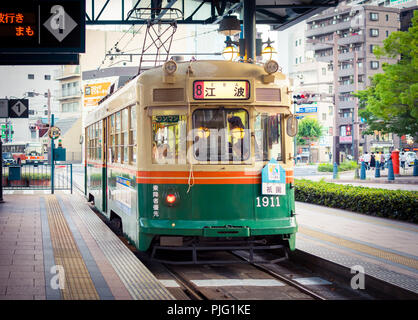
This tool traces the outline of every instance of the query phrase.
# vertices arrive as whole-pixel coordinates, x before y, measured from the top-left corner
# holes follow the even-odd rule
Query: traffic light
[[[312,101],[316,98],[317,94],[309,93],[300,93],[302,94],[297,94],[293,95],[294,103],[298,105],[303,104],[311,104],[315,101]]]

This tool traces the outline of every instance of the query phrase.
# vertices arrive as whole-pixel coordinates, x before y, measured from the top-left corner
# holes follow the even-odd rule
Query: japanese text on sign
[[[201,80],[197,81],[194,81],[193,88],[193,98],[197,100],[224,99],[230,99],[245,100],[249,99],[250,95],[250,87],[249,82],[245,80],[243,81],[218,80],[214,81],[215,80],[206,81]]]
[[[8,34],[9,36],[22,37],[33,37],[35,34],[35,20],[33,14],[27,13],[29,14],[17,12],[0,12],[0,26],[2,34]]]

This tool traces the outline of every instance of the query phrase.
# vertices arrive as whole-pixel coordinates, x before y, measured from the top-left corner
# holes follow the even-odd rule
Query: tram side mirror
[[[290,115],[287,120],[287,124],[286,128],[287,134],[288,136],[292,137],[296,136],[298,129],[298,121],[295,115]]]

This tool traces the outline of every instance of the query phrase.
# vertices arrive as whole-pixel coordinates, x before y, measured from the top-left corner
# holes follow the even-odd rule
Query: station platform
[[[55,195],[46,194],[42,191],[26,190],[28,191],[4,191],[4,203],[0,203],[0,300],[143,300],[174,300],[173,296],[169,292],[90,208],[81,196],[58,191]]]
[[[300,202],[296,202],[296,215],[299,228],[296,238],[296,248],[305,252],[348,268],[359,266],[363,267],[365,274],[418,294],[418,225],[384,218],[375,217],[327,207]]]

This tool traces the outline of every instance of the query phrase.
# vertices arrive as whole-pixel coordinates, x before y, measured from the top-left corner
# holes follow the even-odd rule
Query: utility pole
[[[339,159],[339,139],[338,116],[339,112],[338,107],[338,41],[339,37],[335,31],[333,37],[333,73],[334,79],[333,77],[334,101],[334,111],[333,134],[333,163],[337,163],[338,166],[340,162]]]
[[[354,113],[353,126],[353,152],[354,160],[357,161],[359,157],[359,132],[358,111],[358,98],[354,96],[354,101],[355,103],[353,113]],[[355,92],[357,92],[359,88],[357,87],[359,86],[358,79],[358,54],[357,52],[353,47],[354,55],[353,61],[354,65],[354,83],[355,89],[354,87]]]
[[[48,123],[50,127],[51,125],[51,113],[50,98],[51,98],[50,89],[48,89],[48,98],[47,102],[48,110]]]

